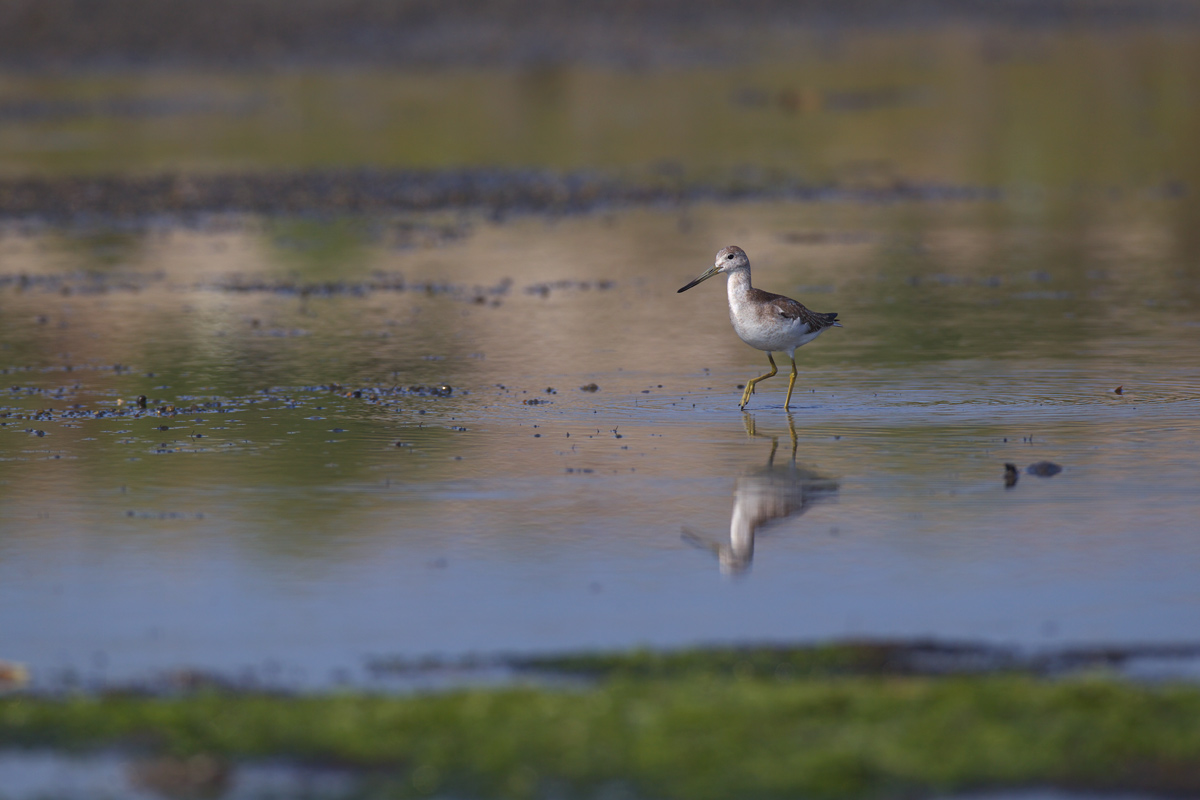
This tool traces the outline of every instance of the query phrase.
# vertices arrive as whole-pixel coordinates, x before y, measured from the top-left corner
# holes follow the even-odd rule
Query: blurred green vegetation
[[[43,698],[14,696],[0,700],[0,745],[11,747],[102,748],[122,745],[172,755],[206,754],[237,758],[281,758],[370,770],[402,796],[431,795],[537,797],[623,785],[639,796],[668,798],[908,796],[948,791],[1039,784],[1092,789],[1195,793],[1200,786],[1200,690],[1193,686],[1140,686],[1096,676],[1050,681],[1017,676],[936,678],[811,676],[794,678],[730,674],[693,653],[688,667],[677,666],[670,677],[616,677],[588,687],[472,689],[401,697],[354,695],[290,697],[210,693],[162,699],[142,696]]]

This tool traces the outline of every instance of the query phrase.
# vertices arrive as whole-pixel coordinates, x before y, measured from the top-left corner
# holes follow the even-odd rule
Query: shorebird
[[[753,288],[751,284],[750,263],[746,253],[738,246],[728,246],[718,252],[713,267],[677,291],[681,293],[720,273],[728,273],[727,287],[730,318],[736,333],[747,344],[766,353],[771,366],[770,372],[748,380],[739,407],[744,409],[759,382],[778,374],[773,352],[786,351],[793,362],[784,410],[789,408],[797,373],[795,350],[811,341],[831,327],[841,327],[836,313],[813,312],[800,303],[790,298]]]

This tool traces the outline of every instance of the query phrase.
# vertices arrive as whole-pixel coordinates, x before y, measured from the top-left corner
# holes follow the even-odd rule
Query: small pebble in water
[[[1019,471],[1016,465],[1011,463],[1006,463],[1004,466],[1005,470],[1004,477],[1005,488],[1011,488],[1016,485],[1019,479]]]

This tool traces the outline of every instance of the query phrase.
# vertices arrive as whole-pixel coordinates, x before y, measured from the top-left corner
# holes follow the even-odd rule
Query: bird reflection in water
[[[838,486],[836,482],[805,468],[796,466],[797,437],[792,414],[787,414],[791,444],[791,458],[785,466],[775,465],[779,436],[771,436],[771,447],[766,466],[737,478],[734,490],[734,501],[728,542],[714,542],[685,528],[681,537],[688,543],[717,555],[721,571],[726,574],[741,574],[748,570],[753,559],[756,535],[773,522],[800,515],[815,503],[831,499],[835,496]],[[743,414],[743,420],[748,436],[758,437],[753,415]]]

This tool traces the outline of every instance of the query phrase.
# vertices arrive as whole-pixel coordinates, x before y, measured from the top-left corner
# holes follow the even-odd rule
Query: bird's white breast
[[[737,335],[747,344],[757,349],[766,351],[787,352],[810,341],[818,335],[821,331],[810,332],[807,323],[799,319],[791,319],[781,316],[774,305],[758,305],[749,300],[749,280],[733,272],[727,284],[730,319]]]

